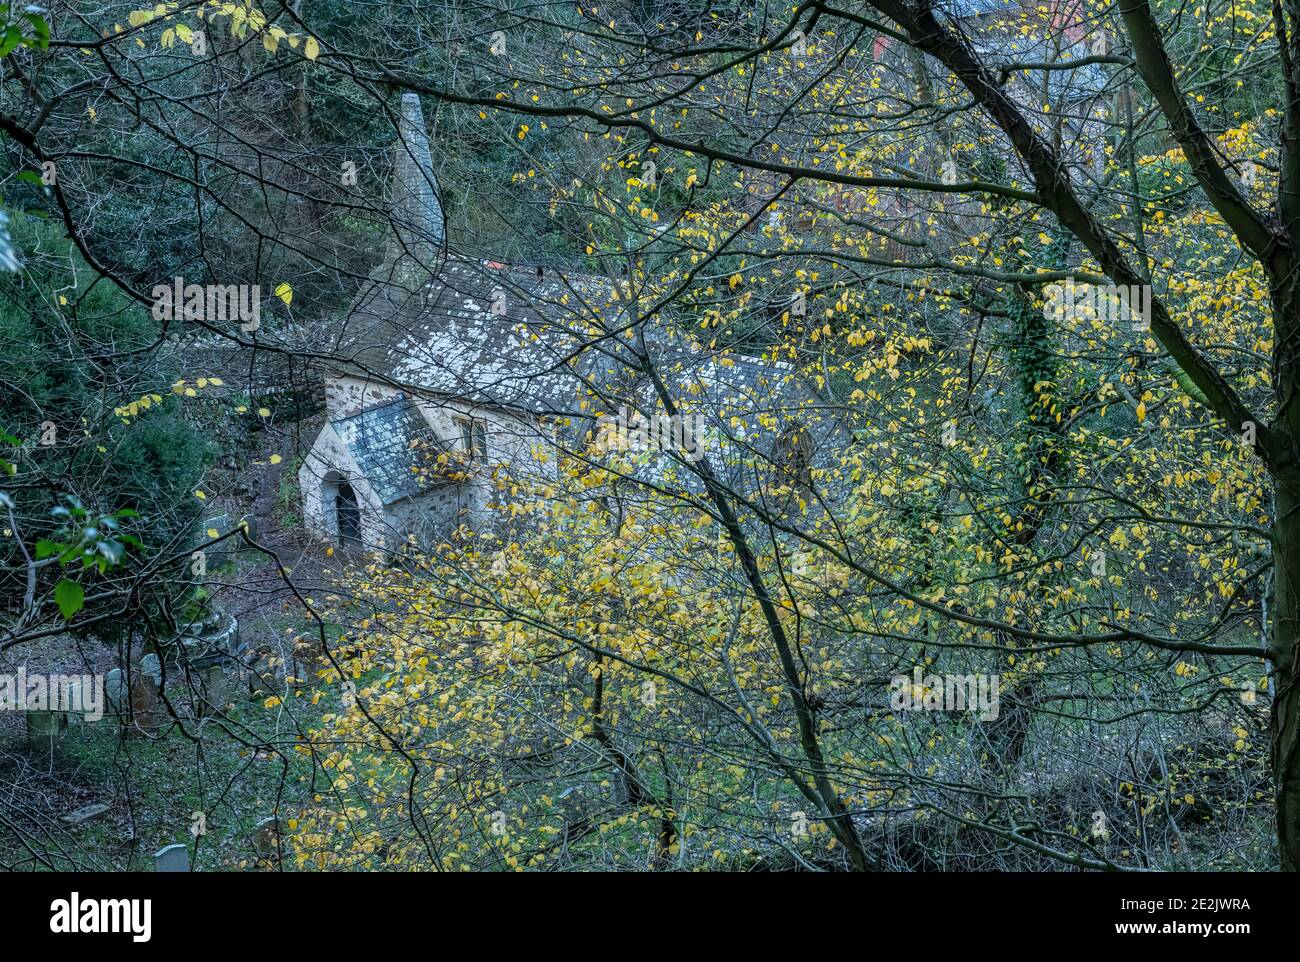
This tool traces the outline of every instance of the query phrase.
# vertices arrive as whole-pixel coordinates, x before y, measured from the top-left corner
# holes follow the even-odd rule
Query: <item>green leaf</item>
[[[0,38],[0,57],[4,57],[14,50],[20,43],[23,40],[21,31],[15,26],[11,26],[6,29],[2,38]]]
[[[80,584],[65,578],[55,586],[54,597],[61,613],[66,620],[70,620],[84,606],[84,589]]]
[[[32,25],[34,38],[37,46],[41,49],[47,49],[49,45],[51,37],[51,32],[47,21],[42,17],[35,13],[30,12],[23,14]]]

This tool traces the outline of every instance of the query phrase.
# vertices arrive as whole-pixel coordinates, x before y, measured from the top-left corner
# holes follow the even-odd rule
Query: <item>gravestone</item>
[[[110,810],[110,805],[103,803],[95,803],[81,808],[61,818],[63,822],[73,825],[79,825]]]
[[[162,709],[160,704],[159,691],[162,679],[161,663],[157,654],[151,652],[143,656],[133,678],[130,697],[133,723],[141,731],[147,733],[155,733],[161,722]]]
[[[27,711],[26,716],[29,745],[34,749],[52,754],[60,737],[67,727],[67,719],[65,713],[49,711]]]
[[[229,681],[226,671],[227,656],[210,656],[194,661],[191,666],[196,684],[192,693],[195,714],[199,718],[207,718],[222,711],[229,698]]]
[[[129,707],[129,692],[123,670],[119,668],[113,668],[105,675],[105,685],[106,707],[114,713],[121,714]]]
[[[255,826],[253,839],[255,848],[259,855],[265,858],[272,858],[277,854],[279,839],[279,830],[278,821],[275,816],[270,816],[259,821]]]
[[[142,732],[153,733],[159,725],[159,703],[157,686],[150,675],[143,671],[137,671],[131,684],[130,697],[131,720],[134,726]]]
[[[161,849],[154,855],[155,872],[190,872],[189,853],[186,845],[182,843],[175,843]]]
[[[202,545],[214,536],[209,533],[214,531],[219,535],[223,535],[229,532],[232,526],[228,515],[222,514],[200,522],[198,544]],[[230,539],[203,548],[207,556],[207,562],[209,566],[218,566],[229,558],[235,547]]]
[[[143,656],[140,662],[140,671],[149,677],[156,687],[160,687],[162,683],[162,673],[161,662],[157,654],[152,652]]]

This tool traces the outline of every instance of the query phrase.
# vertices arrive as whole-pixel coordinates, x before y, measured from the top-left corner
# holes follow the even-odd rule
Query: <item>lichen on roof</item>
[[[617,317],[617,306],[611,303],[611,286],[584,276],[515,268],[449,255],[435,277],[413,292],[378,278],[357,300],[346,318],[343,339],[347,354],[368,371],[381,374],[400,384],[477,404],[522,410],[541,415],[571,411],[576,399],[576,381],[585,347],[597,322]]]

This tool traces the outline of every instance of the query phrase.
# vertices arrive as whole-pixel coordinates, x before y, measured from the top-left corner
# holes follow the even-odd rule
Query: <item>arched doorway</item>
[[[360,510],[354,490],[346,480],[339,480],[334,501],[340,545],[361,545],[361,523]]]

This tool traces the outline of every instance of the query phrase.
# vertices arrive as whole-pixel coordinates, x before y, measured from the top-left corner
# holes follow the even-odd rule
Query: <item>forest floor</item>
[[[35,869],[151,870],[153,853],[169,843],[187,843],[194,869],[292,868],[292,861],[257,824],[274,815],[287,824],[300,803],[311,799],[313,765],[293,748],[327,708],[302,696],[268,707],[272,689],[282,690],[285,673],[312,674],[293,654],[293,639],[314,631],[303,602],[320,597],[344,559],[304,535],[298,506],[296,472],[299,464],[293,428],[288,433],[261,431],[249,436],[240,456],[223,455],[204,480],[209,519],[224,515],[233,524],[251,515],[252,537],[265,551],[244,547],[218,559],[209,569],[199,603],[237,617],[256,674],[229,667],[221,711],[206,718],[169,718],[153,735],[130,730],[115,713],[96,721],[74,720],[53,746],[29,739],[25,713],[0,713],[0,867]],[[119,662],[114,648],[98,639],[67,634],[25,649],[22,660],[29,673],[103,674]]]

